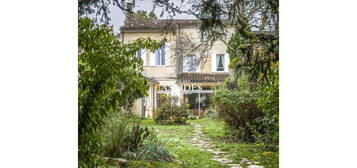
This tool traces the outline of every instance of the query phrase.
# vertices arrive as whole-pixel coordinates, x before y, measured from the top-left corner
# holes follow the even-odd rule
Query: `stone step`
[[[226,164],[226,165],[231,167],[232,168],[244,168],[238,164]]]
[[[233,161],[227,158],[214,158],[211,160],[214,160],[220,163],[225,164],[230,163]]]

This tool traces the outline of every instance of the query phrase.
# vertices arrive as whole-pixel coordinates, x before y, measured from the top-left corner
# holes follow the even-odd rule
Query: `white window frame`
[[[229,72],[228,68],[229,62],[230,64],[229,54],[223,53],[212,53],[211,58],[211,71],[214,72]],[[224,55],[224,70],[222,71],[217,71],[217,55],[221,55],[220,54]]]
[[[170,65],[170,60],[171,56],[170,49],[170,43],[169,45],[168,43],[164,45],[165,49],[164,47],[165,56],[164,60],[164,64],[161,64],[157,65],[156,62],[156,57],[157,53],[161,48],[161,46],[158,50],[154,51],[151,51],[150,54],[150,66],[166,66]],[[161,58],[160,60],[162,60]]]

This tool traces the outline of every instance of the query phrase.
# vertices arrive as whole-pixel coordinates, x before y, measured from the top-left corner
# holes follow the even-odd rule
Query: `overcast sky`
[[[117,33],[123,24],[125,19],[125,17],[123,13],[120,8],[113,6],[110,7],[111,12],[109,15],[111,18],[111,25],[114,25],[114,28]],[[152,0],[136,0],[136,5],[135,3],[134,11],[140,10],[151,11],[153,7],[153,3]],[[163,9],[157,9],[156,8],[155,13],[159,19],[165,19],[170,18],[169,14],[166,12],[161,18],[159,17],[162,10]],[[191,19],[195,17],[185,14],[181,14],[173,17],[173,18],[178,19]],[[171,1],[179,4],[177,4],[175,5],[181,4],[180,0],[171,0]],[[182,8],[187,8],[186,4],[185,6],[182,6]]]

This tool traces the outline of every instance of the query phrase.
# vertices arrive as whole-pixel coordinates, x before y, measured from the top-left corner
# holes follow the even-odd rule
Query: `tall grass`
[[[103,129],[101,133],[103,140],[103,146],[102,155],[108,157],[117,158],[121,158],[129,160],[139,160],[162,161],[170,161],[174,159],[174,157],[166,148],[164,143],[159,140],[154,132],[146,127],[142,126],[139,119],[129,114],[115,114],[106,121],[107,125]]]

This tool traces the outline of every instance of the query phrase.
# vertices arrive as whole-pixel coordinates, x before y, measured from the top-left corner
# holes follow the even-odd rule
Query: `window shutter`
[[[149,65],[154,66],[155,64],[155,62],[156,58],[155,60],[156,56],[156,52],[154,51],[150,51],[150,60],[149,58],[150,62]]]
[[[225,70],[223,71],[228,72],[229,71],[229,67],[230,61],[229,54],[225,54],[225,61],[224,68]]]
[[[160,60],[161,58],[160,62],[161,60],[160,65],[165,65],[165,55],[166,49],[165,51],[166,46],[164,44],[160,49]]]
[[[216,54],[214,53],[212,53],[211,58],[211,70],[212,72],[216,72]]]
[[[146,57],[147,53],[145,48],[144,48],[142,49],[141,50],[141,57],[143,61],[143,66],[146,66],[147,65],[146,61]]]
[[[155,53],[155,65],[160,65],[160,47]]]
[[[168,43],[165,45],[165,49],[164,53],[165,57],[164,61],[165,61],[164,65],[171,65],[171,60],[172,60],[171,56],[172,56],[171,52],[171,48],[169,47],[171,47],[170,43]]]

